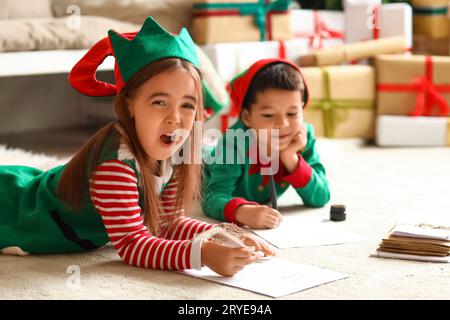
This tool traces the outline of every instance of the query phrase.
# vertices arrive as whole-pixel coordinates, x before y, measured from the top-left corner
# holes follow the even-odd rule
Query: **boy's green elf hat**
[[[118,94],[124,87],[127,81],[133,77],[137,72],[150,63],[165,58],[179,58],[188,61],[198,68],[200,67],[195,45],[186,28],[182,28],[178,35],[171,34],[155,21],[150,15],[138,32],[120,34],[113,30],[108,30],[108,36],[95,44],[72,69],[68,79],[71,86],[81,93],[88,96],[112,96]],[[115,84],[100,81],[96,79],[96,70],[105,59],[111,55],[115,57],[115,66],[114,70]],[[221,106],[213,103],[205,113],[209,116],[219,111]],[[203,82],[205,89],[205,101],[215,101],[214,97],[210,97],[211,93]]]

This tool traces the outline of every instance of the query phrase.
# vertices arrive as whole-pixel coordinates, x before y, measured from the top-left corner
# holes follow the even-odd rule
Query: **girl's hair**
[[[303,98],[305,86],[299,72],[294,67],[284,63],[273,63],[264,67],[256,73],[251,82],[243,101],[242,110],[246,109],[249,111],[252,104],[256,102],[257,93],[270,89],[278,89],[294,91],[299,90]]]
[[[143,68],[128,81],[123,90],[115,97],[114,109],[117,119],[103,127],[84,144],[71,159],[64,169],[57,187],[57,195],[74,209],[78,211],[86,204],[89,179],[98,164],[104,141],[118,125],[123,133],[122,137],[135,157],[139,165],[144,197],[142,209],[144,217],[144,224],[155,234],[159,232],[159,221],[162,208],[156,187],[156,183],[153,173],[157,170],[158,164],[146,154],[137,136],[134,120],[129,114],[127,100],[133,98],[139,88],[150,79],[166,71],[177,70],[184,70],[192,77],[195,82],[198,94],[195,121],[203,121],[203,98],[200,71],[187,61],[176,58],[166,58],[154,62]],[[179,186],[175,198],[175,208],[179,214],[183,207],[190,207],[194,199],[201,199],[202,166],[191,159],[195,156],[194,130],[191,130],[190,135],[186,141],[190,146],[190,159],[185,163],[175,166],[172,179],[176,179]],[[88,163],[93,163],[89,168]]]

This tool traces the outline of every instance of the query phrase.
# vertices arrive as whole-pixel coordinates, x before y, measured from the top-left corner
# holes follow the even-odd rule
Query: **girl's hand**
[[[261,238],[253,234],[249,233],[248,233],[243,236],[244,238],[244,244],[250,247],[255,247],[255,250],[263,252],[265,256],[273,256],[277,253],[276,252],[273,247],[264,240]]]
[[[257,253],[256,255],[254,248],[233,248],[219,244],[213,241],[204,240],[202,243],[201,254],[202,266],[206,266],[215,272],[223,276],[232,276],[249,264],[256,262],[260,257]]]
[[[238,222],[251,228],[256,229],[260,229],[275,228],[281,223],[282,217],[280,212],[266,205],[242,205],[238,207],[235,213],[235,217]]]

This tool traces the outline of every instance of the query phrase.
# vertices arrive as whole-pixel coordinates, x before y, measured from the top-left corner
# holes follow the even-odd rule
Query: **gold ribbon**
[[[322,72],[324,99],[311,99],[308,103],[308,109],[318,110],[322,111],[323,122],[324,126],[325,136],[331,138],[335,137],[335,130],[337,125],[348,120],[349,114],[349,109],[375,109],[375,100],[349,99],[331,99],[330,94],[330,87],[329,74],[327,68],[321,68]],[[342,109],[345,112],[337,112]]]

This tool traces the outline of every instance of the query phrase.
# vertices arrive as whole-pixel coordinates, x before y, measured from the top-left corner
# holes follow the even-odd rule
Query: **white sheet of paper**
[[[348,275],[304,264],[297,263],[277,258],[268,258],[247,266],[232,277],[224,277],[219,275],[207,267],[203,267],[202,270],[185,270],[180,273],[199,278],[247,290],[276,298],[297,292],[326,283],[346,278]]]
[[[426,228],[420,227],[414,224],[399,224],[392,230],[392,235],[408,237],[416,237],[428,239],[432,239],[445,240],[450,241],[450,229],[440,229]]]
[[[253,232],[278,248],[290,248],[316,246],[333,245],[353,242],[364,241],[364,238],[329,220],[324,220],[320,214],[313,214],[298,212],[290,212],[288,213],[283,213],[283,219],[280,225],[276,229],[253,230]]]

